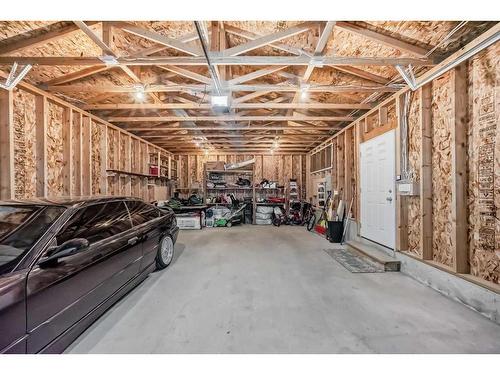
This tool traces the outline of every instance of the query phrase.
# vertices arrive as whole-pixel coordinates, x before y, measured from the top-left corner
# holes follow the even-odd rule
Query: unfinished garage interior
[[[82,21],[0,21],[0,352],[11,353],[500,353],[500,110],[500,23],[489,21]]]

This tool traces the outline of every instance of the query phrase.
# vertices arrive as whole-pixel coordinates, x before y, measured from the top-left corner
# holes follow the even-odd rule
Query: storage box
[[[200,216],[198,215],[182,216],[184,215],[176,215],[177,224],[180,230],[181,229],[201,229]]]
[[[159,175],[159,170],[158,166],[154,165],[151,165],[150,168],[150,175],[157,176]]]
[[[208,171],[213,170],[224,170],[225,168],[225,163],[222,161],[209,161],[205,163],[207,172]]]

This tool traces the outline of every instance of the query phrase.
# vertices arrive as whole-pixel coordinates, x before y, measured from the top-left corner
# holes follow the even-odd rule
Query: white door
[[[395,194],[395,130],[393,130],[360,144],[360,168],[361,228],[360,230],[361,236],[393,249],[395,245],[396,225]]]

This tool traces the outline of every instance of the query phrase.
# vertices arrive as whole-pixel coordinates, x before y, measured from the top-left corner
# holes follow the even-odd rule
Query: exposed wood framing
[[[369,29],[350,22],[337,22],[336,26],[350,32],[358,34],[383,44],[390,47],[403,51],[407,52],[420,57],[425,56],[428,51],[427,49],[418,46],[414,44],[408,43],[396,38]]]
[[[359,109],[366,110],[374,108],[375,103],[321,103],[317,102],[295,103],[275,103],[271,102],[255,103],[242,103],[238,102],[231,105],[231,108],[238,109],[286,109],[290,108],[297,109]],[[164,103],[160,104],[148,103],[116,103],[114,104],[96,104],[84,105],[82,109],[89,110],[110,110],[133,109],[149,110],[168,109],[203,109],[207,110],[212,109],[211,104],[187,103]]]
[[[63,139],[63,191],[65,195],[69,196],[73,194],[73,178],[72,180],[73,172],[73,152],[74,154],[73,145],[73,110],[70,108],[65,108],[63,112],[62,141]]]
[[[14,197],[15,186],[14,173],[14,136],[13,113],[13,95],[12,91],[0,89],[0,199],[4,200],[13,199]]]
[[[345,203],[348,207],[353,196],[355,188],[353,184],[353,174],[354,172],[352,167],[354,158],[353,147],[353,139],[354,141],[353,133],[354,127],[344,132],[344,168],[345,172],[344,181],[344,191],[343,198]]]
[[[47,133],[48,111],[48,102],[46,96],[36,96],[35,101],[35,118],[36,156],[36,196],[41,197],[47,197]]]
[[[74,170],[75,176],[75,195],[80,196],[83,192],[83,171],[82,167],[83,155],[83,117],[82,113],[73,113],[74,124],[75,140],[74,148],[75,162],[75,166]]]
[[[399,194],[395,194],[396,208],[396,250],[401,251],[406,251],[408,248],[408,210],[407,197]],[[404,95],[399,95],[396,99],[396,113],[398,125],[396,129],[396,176],[401,176],[402,172],[401,166],[402,162],[401,157],[402,157],[401,148],[401,124],[403,113],[402,114]]]
[[[467,113],[468,102],[467,93],[467,64],[461,64],[454,69],[452,75],[453,97],[453,107],[454,119],[451,129],[452,183],[451,193],[452,197],[452,233],[453,265],[455,273],[469,273],[467,230],[467,163],[467,126],[468,122]]]
[[[420,90],[420,103],[419,101],[420,113],[421,141],[420,162],[420,218],[421,222],[420,235],[420,242],[422,249],[422,258],[426,260],[432,260],[433,256],[432,245],[432,157],[432,112],[431,108],[432,100],[432,88],[431,84],[426,84]]]
[[[0,47],[0,55],[2,55],[27,48],[33,48],[56,40],[75,32],[79,32],[79,28],[73,24],[69,24],[69,25],[58,28],[51,31],[45,31],[43,27],[32,35],[27,36],[19,40],[19,34],[9,39],[2,41],[2,47]],[[87,26],[95,25],[97,21],[87,22]]]
[[[88,196],[92,195],[92,159],[91,155],[92,143],[92,121],[88,116],[84,116],[82,120],[82,168],[82,194]]]
[[[325,56],[323,59],[323,65],[346,66],[395,66],[399,65],[404,66],[410,65],[417,66],[432,66],[436,64],[431,60],[403,57],[399,58],[395,57],[343,57]],[[270,65],[280,65],[307,66],[310,62],[309,56],[214,56],[210,61],[215,65],[251,65],[255,66]],[[88,57],[62,56],[46,56],[42,57],[38,56],[0,56],[0,64],[11,64],[16,61],[21,64],[29,64],[45,66],[67,65],[72,66],[106,65],[99,57],[92,56]],[[206,62],[205,58],[195,56],[191,57],[181,56],[177,57],[171,56],[150,56],[141,58],[123,57],[117,58],[117,62],[121,65],[134,66],[169,65],[192,66],[205,66]]]
[[[136,117],[132,116],[126,117],[109,117],[108,122],[118,122],[122,123],[129,122],[177,122],[196,121],[194,122],[203,121],[287,121],[291,120],[296,121],[333,121],[337,122],[352,121],[355,117],[347,116],[299,116],[295,115],[289,116],[251,116],[229,115],[225,115],[221,116],[146,116]]]

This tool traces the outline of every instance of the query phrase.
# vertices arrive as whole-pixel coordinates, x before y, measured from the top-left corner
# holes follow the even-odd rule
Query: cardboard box
[[[206,163],[206,169],[209,170],[224,170],[225,163],[222,161],[209,161],[207,162]]]

